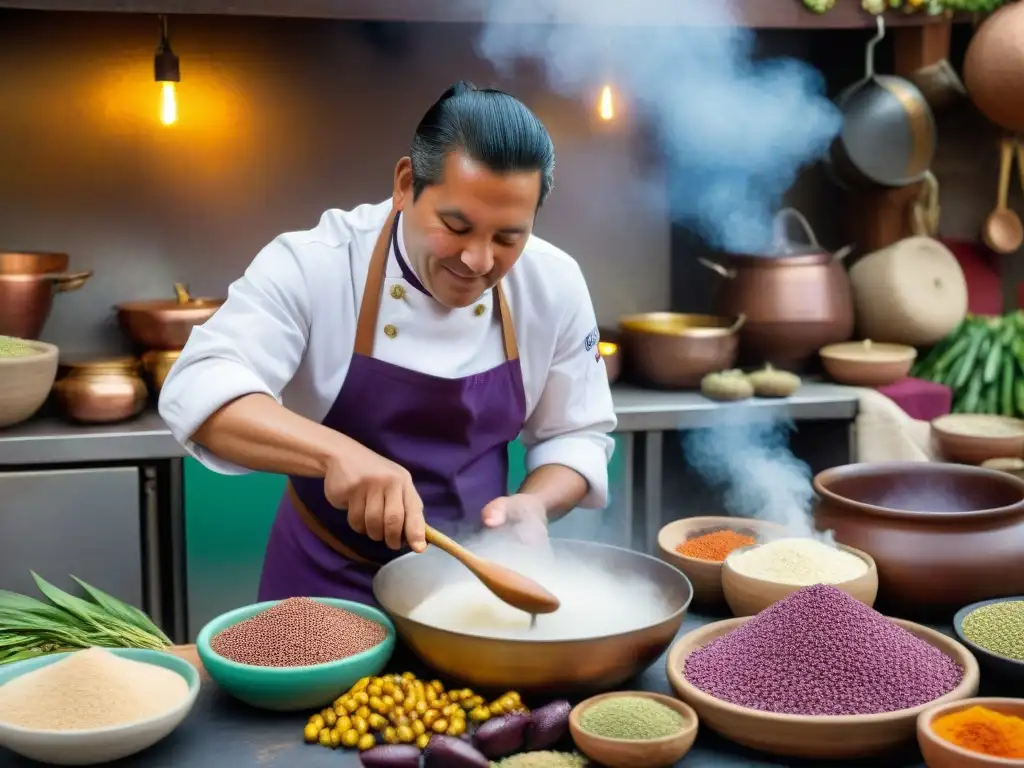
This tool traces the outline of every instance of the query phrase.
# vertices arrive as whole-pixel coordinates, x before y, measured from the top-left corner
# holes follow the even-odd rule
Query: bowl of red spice
[[[372,607],[345,600],[325,598],[290,598],[285,600],[264,602],[236,609],[211,620],[200,632],[195,643],[199,657],[212,680],[234,697],[256,708],[279,711],[292,711],[319,708],[330,702],[362,678],[379,674],[391,658],[396,638],[394,626],[386,614]]]
[[[785,757],[840,760],[880,755],[914,739],[918,715],[933,705],[961,701],[977,694],[980,676],[978,664],[968,649],[949,636],[919,624],[886,617],[835,586],[819,584],[801,589],[754,616],[730,619],[706,625],[681,637],[668,651],[667,675],[674,692],[696,711],[702,725],[745,747]]]
[[[1024,765],[1024,700],[1008,698],[979,698],[932,706],[919,715],[917,723],[917,740],[928,768],[992,768]]]
[[[734,550],[762,543],[770,537],[784,535],[785,529],[780,525],[756,519],[719,516],[703,516],[677,520],[664,526],[658,533],[659,557],[684,573],[692,583],[694,592],[693,603],[702,607],[714,606],[724,601],[722,582],[722,565],[727,556]]]

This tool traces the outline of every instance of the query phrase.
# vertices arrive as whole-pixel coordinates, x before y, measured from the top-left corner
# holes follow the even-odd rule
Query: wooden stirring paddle
[[[442,550],[462,563],[494,594],[504,602],[532,615],[552,613],[560,607],[559,599],[534,581],[513,570],[475,555],[450,538],[428,525],[425,530],[426,538],[428,543]]]

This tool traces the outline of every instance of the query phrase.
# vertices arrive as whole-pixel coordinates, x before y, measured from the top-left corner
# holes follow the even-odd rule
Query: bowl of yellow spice
[[[58,369],[58,348],[50,344],[0,335],[0,428],[12,426],[32,417],[44,404],[54,383]]]
[[[595,762],[608,768],[665,768],[676,764],[692,748],[698,732],[698,716],[691,707],[678,699],[655,693],[626,691],[602,694],[583,701],[572,710],[569,719],[570,732],[578,750]]]
[[[1024,700],[1007,698],[972,698],[938,705],[927,709],[919,715],[917,725],[918,742],[928,768],[992,768],[1024,765]]]

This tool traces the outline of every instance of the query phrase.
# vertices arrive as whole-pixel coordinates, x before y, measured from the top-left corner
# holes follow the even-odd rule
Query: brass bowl
[[[119,324],[128,337],[143,348],[151,350],[181,350],[187,342],[193,328],[207,322],[224,303],[224,299],[190,297],[183,284],[175,284],[176,299],[140,301],[120,304],[116,306]]]
[[[686,634],[673,645],[668,654],[666,670],[670,685],[679,698],[692,706],[704,726],[741,745],[774,755],[818,759],[849,759],[880,754],[913,739],[918,715],[933,705],[965,699],[974,695],[978,690],[980,675],[978,664],[968,649],[954,639],[928,627],[898,619],[889,620],[955,660],[965,672],[959,686],[934,701],[916,707],[879,714],[828,716],[778,714],[735,705],[707,694],[688,681],[683,673],[686,661],[690,654],[745,624],[752,617],[741,617],[712,623]]]
[[[836,541],[869,553],[876,562],[881,597],[910,608],[955,608],[983,599],[1024,594],[1024,487],[1024,480],[1003,472],[965,465],[923,462],[882,462],[845,465],[825,470],[814,477],[813,486],[817,496],[814,513],[817,529],[834,531]]]
[[[1011,759],[995,757],[962,748],[944,739],[936,734],[932,725],[939,718],[978,706],[1012,717],[1024,718],[1024,700],[1013,698],[996,698],[976,697],[953,702],[947,702],[931,706],[919,715],[917,721],[917,736],[918,744],[928,768],[1011,768],[1024,764],[1020,759]]]
[[[555,555],[600,566],[608,572],[643,576],[658,587],[669,605],[664,618],[654,624],[623,633],[591,636],[568,640],[537,641],[515,638],[497,638],[438,628],[408,618],[411,611],[426,598],[452,580],[447,556],[434,552],[405,554],[380,568],[373,581],[374,597],[391,617],[401,638],[420,658],[444,677],[460,680],[475,688],[509,690],[539,694],[609,690],[640,673],[664,652],[679,629],[692,596],[691,584],[681,572],[652,556],[604,544],[552,538],[551,546]]]
[[[751,549],[751,546],[734,550],[723,564],[721,579],[725,599],[735,617],[753,616],[793,593],[810,585],[787,584],[749,576],[733,568],[730,560],[734,554]],[[838,544],[838,548],[863,560],[868,566],[864,573],[849,580],[832,585],[869,607],[873,607],[878,593],[878,576],[876,564],[869,554]]]
[[[66,365],[68,373],[54,384],[53,390],[58,406],[65,417],[74,422],[103,424],[120,422],[135,417],[144,409],[148,399],[148,389],[138,373],[138,361],[133,358],[90,361]]]
[[[684,388],[697,386],[706,374],[734,367],[739,351],[739,331],[746,319],[743,315],[733,318],[708,315],[661,312],[624,316],[620,321],[622,341],[631,371],[648,382],[664,388]]]
[[[180,350],[151,350],[143,355],[141,359],[143,369],[148,376],[154,392],[158,394],[161,390],[165,380],[171,368],[180,356]]]
[[[727,529],[756,538],[760,542],[767,540],[770,535],[781,536],[785,534],[785,527],[780,525],[752,518],[704,516],[677,520],[662,527],[657,538],[659,557],[684,573],[691,582],[694,592],[693,604],[703,607],[716,607],[724,601],[722,577],[722,562],[691,557],[680,554],[677,548],[688,540],[705,534]]]

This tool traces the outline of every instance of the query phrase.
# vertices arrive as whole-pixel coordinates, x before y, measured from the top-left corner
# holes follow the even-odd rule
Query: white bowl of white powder
[[[723,563],[722,582],[724,596],[734,615],[738,617],[754,615],[803,587],[819,584],[833,585],[870,607],[874,605],[878,589],[878,575],[874,560],[867,553],[842,545],[834,545],[810,538],[782,538],[755,546],[734,550]]]
[[[26,758],[55,765],[92,765],[116,760],[144,750],[169,735],[188,716],[200,690],[199,672],[187,661],[159,651],[135,649],[91,649],[43,656],[0,667],[0,745]]]

